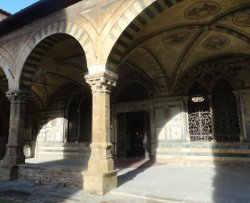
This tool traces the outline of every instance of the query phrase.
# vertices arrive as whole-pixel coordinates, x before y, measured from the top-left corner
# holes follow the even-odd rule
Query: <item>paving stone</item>
[[[132,167],[119,170],[118,177],[119,187],[104,196],[98,196],[90,195],[79,189],[67,187],[56,187],[55,185],[37,184],[22,180],[18,180],[9,182],[0,182],[0,199],[5,198],[17,201],[23,203],[59,203],[63,202],[68,203],[151,203],[163,202],[168,203],[186,202],[201,203],[250,203],[250,174],[248,169],[219,167],[182,166],[164,165],[156,165],[151,167],[141,168]]]

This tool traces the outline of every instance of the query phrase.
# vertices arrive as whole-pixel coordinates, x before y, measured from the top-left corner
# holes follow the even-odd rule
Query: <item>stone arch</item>
[[[224,80],[225,81],[231,86],[233,90],[239,89],[240,88],[238,83],[236,82],[238,81],[233,80],[235,79],[229,76],[224,74],[225,75],[221,75],[215,79],[211,85],[212,86],[211,90],[212,92],[212,88],[213,90],[215,85],[216,87],[216,84],[220,81]]]
[[[2,54],[0,54],[0,69],[2,69],[8,81],[8,89],[10,89],[14,88],[14,76],[13,71],[9,62]],[[0,52],[2,52],[2,50],[0,50]]]
[[[93,42],[87,31],[83,28],[75,23],[62,21],[63,22],[56,22],[46,26],[46,27],[42,29],[37,33],[35,34],[23,51],[23,52],[20,59],[19,58],[19,63],[22,68],[17,71],[16,76],[16,80],[19,80],[19,84],[21,81],[22,76],[27,75],[31,76],[31,75],[35,74],[34,69],[32,71],[32,67],[27,68],[25,67],[25,63],[29,56],[32,52],[35,47],[46,38],[54,34],[65,34],[70,36],[77,40],[82,47],[83,51],[84,51],[87,62],[87,68],[88,66],[88,59],[95,57],[94,47]],[[30,81],[24,81],[29,85],[30,85]]]
[[[154,19],[158,16],[165,10],[182,1],[182,0],[175,1],[169,0],[149,0],[151,1],[143,0],[135,0],[131,5],[127,11],[123,13],[123,14],[116,23],[113,27],[109,34],[104,43],[106,50],[111,50],[106,53],[110,54],[106,56],[106,64],[108,69],[115,70],[119,64],[120,61],[123,57],[129,44],[131,43],[137,33],[145,26]]]

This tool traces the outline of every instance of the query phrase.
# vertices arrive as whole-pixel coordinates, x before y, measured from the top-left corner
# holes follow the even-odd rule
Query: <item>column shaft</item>
[[[111,76],[105,73],[101,74],[97,74],[89,75],[85,77],[87,81],[91,87],[92,91],[93,104],[92,105],[92,137],[91,152],[91,156],[88,163],[88,170],[84,174],[84,190],[89,193],[98,194],[102,195],[114,188],[117,187],[117,172],[114,168],[114,162],[112,157],[111,152],[112,145],[110,141],[110,95],[111,89],[116,83],[116,76]]]
[[[19,164],[21,164],[25,162],[25,157],[23,151],[23,136],[25,121],[25,111],[26,101],[30,93],[26,91],[22,91],[18,90],[20,91],[10,91],[6,93],[6,95],[9,99],[11,104],[10,107],[10,117],[9,130],[8,143],[6,147],[6,153],[4,158],[0,176],[0,178],[5,180],[14,179],[16,178],[16,172],[18,171],[13,172],[13,169]]]

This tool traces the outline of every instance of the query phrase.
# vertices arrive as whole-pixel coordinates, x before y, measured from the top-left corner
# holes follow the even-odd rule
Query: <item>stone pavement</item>
[[[59,203],[63,202],[68,203],[125,203],[129,202],[134,203],[138,202],[139,203],[144,203],[145,201],[128,197],[123,197],[125,196],[120,197],[116,195],[108,194],[103,197],[101,196],[97,196],[89,195],[85,193],[81,190],[75,188],[63,187],[56,187],[52,185],[41,185],[32,183],[27,181],[17,180],[18,181],[6,182],[0,182],[0,203],[1,199],[10,200],[14,202],[31,203]]]
[[[167,165],[150,162],[139,161],[139,162],[122,165],[122,162],[117,164],[119,170],[118,177],[119,187],[104,196],[97,196],[89,195],[78,189],[74,188],[66,188],[60,185],[56,186],[51,185],[35,184],[21,180],[9,182],[0,182],[0,198],[10,198],[16,201],[28,203],[57,203],[61,202],[72,203],[80,202],[89,203],[146,203],[167,202],[172,203],[177,202],[208,203],[250,203],[250,169],[226,167],[219,167]]]
[[[136,170],[130,168],[120,171],[119,176],[119,187],[111,192],[111,194],[132,196],[152,200],[158,200],[158,202],[167,202],[172,201],[176,202],[211,203],[250,203],[250,169],[226,167],[189,166],[160,165],[158,166],[147,168],[140,168]]]

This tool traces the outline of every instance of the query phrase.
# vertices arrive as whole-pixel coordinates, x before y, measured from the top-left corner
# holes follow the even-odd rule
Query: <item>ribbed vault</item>
[[[162,7],[162,1],[157,1],[145,10],[146,15],[139,15],[127,28],[116,43],[109,57],[108,64],[108,68],[115,70],[123,67],[122,64],[127,63],[133,64],[148,76],[156,84],[166,90],[167,88],[169,94],[174,94],[175,87],[182,77],[184,73],[188,72],[189,68],[208,60],[209,65],[202,65],[203,70],[209,68],[214,60],[215,68],[219,64],[228,68],[221,68],[220,71],[228,71],[228,69],[236,71],[236,66],[240,69],[246,67],[249,62],[245,57],[244,65],[236,55],[241,56],[250,55],[250,4],[248,0],[239,0],[224,1],[216,0],[202,1],[196,0],[192,1],[184,0],[179,3],[168,7]],[[137,29],[136,25],[144,21],[144,26]],[[224,63],[237,64],[234,68]],[[228,55],[235,56],[229,60]],[[218,62],[218,56],[220,56],[220,62]],[[244,85],[239,88],[247,88]]]
[[[86,86],[83,76],[87,73],[87,66],[86,61],[85,54],[79,42],[69,35],[65,34],[53,34],[43,40],[32,50],[25,63],[23,69],[21,76],[20,84],[20,88],[26,90],[32,89],[33,93],[34,91],[33,98],[34,102],[35,102],[41,111],[46,109],[51,98],[56,92],[60,88],[66,84],[72,83],[78,86]]]

